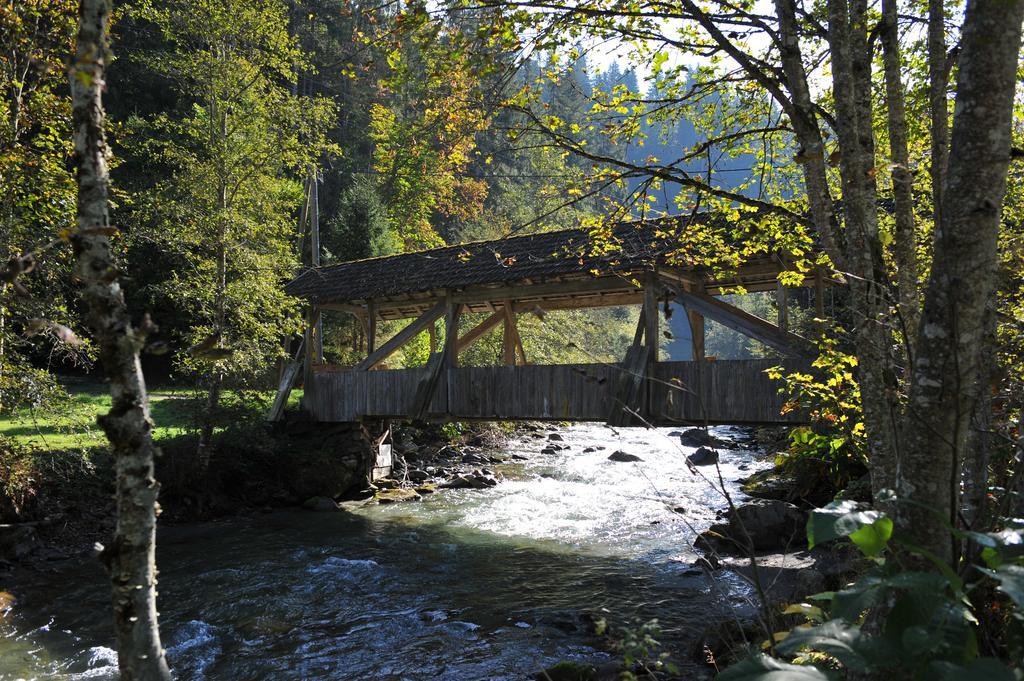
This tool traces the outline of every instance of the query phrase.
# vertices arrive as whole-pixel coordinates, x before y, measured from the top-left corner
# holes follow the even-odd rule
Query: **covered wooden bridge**
[[[786,263],[774,254],[751,260],[729,275],[716,275],[704,268],[669,265],[674,240],[665,237],[666,223],[625,223],[612,232],[610,253],[593,256],[588,234],[582,230],[566,230],[441,248],[309,269],[287,285],[287,292],[308,301],[309,324],[304,349],[304,408],[317,420],[330,422],[385,418],[605,421],[613,424],[774,423],[800,419],[797,414],[780,415],[783,399],[764,369],[781,364],[793,370],[806,370],[813,350],[806,340],[786,330],[785,305],[780,305],[778,325],[757,317],[714,297],[730,287],[742,286],[749,291],[776,291],[783,302],[785,295],[776,278]],[[534,365],[528,362],[517,327],[518,315],[558,310],[639,304],[641,309],[633,343],[619,364]],[[336,310],[357,316],[366,332],[366,357],[353,366],[334,366],[323,363],[321,314]],[[704,356],[705,319],[713,320],[777,350],[782,359],[717,360]],[[663,361],[659,354],[663,320],[659,307],[670,300],[684,306],[693,338],[691,361]],[[503,366],[460,366],[460,352],[499,325],[503,330]],[[381,368],[386,359],[420,333],[430,333],[432,355],[424,367],[400,369]],[[378,320],[410,319],[409,323],[386,342],[378,342]],[[459,318],[466,313],[486,313],[484,321],[460,333]],[[823,277],[809,276],[804,285],[816,287],[820,317]]]

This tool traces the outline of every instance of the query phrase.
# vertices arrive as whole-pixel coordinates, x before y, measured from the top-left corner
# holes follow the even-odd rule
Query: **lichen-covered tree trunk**
[[[916,253],[916,236],[912,189],[904,88],[901,74],[902,62],[898,31],[898,0],[883,0],[881,40],[883,49],[883,64],[887,110],[887,125],[892,166],[892,180],[894,200],[894,255],[897,271],[898,308],[908,357],[913,356],[913,346],[919,315],[919,298],[917,288],[918,271]]]
[[[832,57],[833,90],[843,192],[843,219],[845,224],[847,260],[850,273],[850,297],[855,316],[855,340],[859,366],[859,379],[871,458],[872,489],[876,493],[894,486],[896,474],[898,409],[891,355],[891,321],[881,245],[878,235],[878,211],[871,98],[871,55],[867,34],[867,9],[865,0],[829,0],[828,40]]]
[[[949,562],[953,557],[953,539],[949,531],[959,506],[960,464],[964,457],[970,419],[975,402],[979,363],[977,348],[983,342],[985,310],[992,294],[997,260],[998,230],[1010,156],[1012,111],[1024,8],[1024,0],[978,1],[968,3],[964,22],[954,120],[939,223],[936,227],[933,262],[926,290],[903,438],[902,467],[897,489],[900,500],[898,522],[911,540]]]
[[[794,131],[803,153],[802,169],[811,213],[817,232],[821,237],[825,250],[837,268],[846,268],[845,258],[841,251],[834,230],[835,217],[832,198],[828,184],[826,161],[827,153],[811,95],[799,39],[795,0],[776,0],[775,4],[779,25],[780,60],[785,79],[786,87],[790,94],[792,105],[790,114]]]
[[[115,458],[117,521],[113,542],[101,554],[111,574],[117,651],[122,679],[134,681],[167,680],[171,679],[159,635],[156,605],[155,533],[158,486],[154,476],[154,451],[146,391],[138,355],[145,338],[147,324],[134,328],[128,315],[109,238],[114,232],[108,217],[108,174],[101,93],[104,85],[110,0],[81,0],[76,52],[70,69],[73,125],[78,184],[77,228],[72,240],[76,260],[75,273],[81,283],[83,298],[88,308],[88,318],[97,340],[103,370],[110,383],[112,409],[98,420],[109,440]]]
[[[934,222],[937,227],[941,221],[943,184],[948,158],[949,134],[949,120],[947,98],[949,75],[945,29],[945,0],[928,0],[928,24],[927,37],[931,139],[930,144],[931,165],[929,170],[932,184],[933,208]]]

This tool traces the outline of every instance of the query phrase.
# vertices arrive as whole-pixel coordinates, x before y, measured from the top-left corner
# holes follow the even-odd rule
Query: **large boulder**
[[[300,500],[316,496],[335,498],[342,496],[354,487],[365,485],[369,468],[374,458],[370,435],[358,424],[318,424],[319,428],[313,430],[303,438],[289,440],[286,451],[282,452],[280,467],[285,472],[289,485]]]
[[[703,548],[729,552],[744,546],[748,534],[755,550],[788,550],[805,545],[805,530],[807,514],[792,504],[779,500],[755,499],[737,507],[727,518],[727,522],[713,525],[698,537],[698,545]]]

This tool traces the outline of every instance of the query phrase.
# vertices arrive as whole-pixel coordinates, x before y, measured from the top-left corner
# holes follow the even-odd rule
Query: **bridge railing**
[[[798,359],[776,360],[751,359],[692,362],[656,362],[650,379],[645,379],[646,405],[615,405],[615,386],[622,371],[618,364],[587,364],[463,367],[446,369],[426,412],[429,417],[456,419],[606,421],[615,409],[643,410],[644,418],[655,424],[692,423],[789,423],[801,421],[800,413],[780,414],[784,401],[777,382],[770,380],[764,370],[780,364],[790,371],[808,371],[808,361]],[[367,417],[409,418],[412,414],[417,389],[426,374],[427,368],[362,371],[318,367],[310,377],[303,404],[318,421],[352,421]]]

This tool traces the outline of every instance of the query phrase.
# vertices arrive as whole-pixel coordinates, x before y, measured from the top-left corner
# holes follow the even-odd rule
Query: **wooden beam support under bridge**
[[[790,356],[810,358],[816,354],[810,341],[796,334],[785,331],[763,319],[705,294],[685,291],[681,286],[671,282],[670,288],[684,307],[697,311],[702,315],[778,350]]]
[[[379,349],[371,351],[366,358],[354,366],[352,370],[361,371],[370,370],[379,364],[421,332],[434,324],[445,312],[445,304],[441,302],[410,323],[384,344]]]

